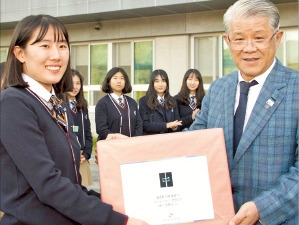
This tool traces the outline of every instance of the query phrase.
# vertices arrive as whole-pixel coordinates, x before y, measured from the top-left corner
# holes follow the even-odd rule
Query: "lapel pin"
[[[274,105],[274,101],[272,99],[268,99],[266,102],[266,104],[265,108],[268,109]]]

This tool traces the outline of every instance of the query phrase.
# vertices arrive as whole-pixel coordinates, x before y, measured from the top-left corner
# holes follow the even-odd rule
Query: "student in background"
[[[175,99],[170,95],[169,90],[169,81],[167,73],[164,70],[160,69],[152,72],[148,89],[145,96],[141,97],[139,101],[139,108],[141,117],[143,121],[143,130],[144,134],[150,134],[167,133],[172,132],[179,131],[183,121],[179,121],[180,118],[178,110]]]
[[[79,169],[82,179],[81,185],[88,186],[93,184],[93,182],[90,169],[89,160],[91,156],[93,143],[91,129],[90,121],[88,111],[88,105],[86,99],[84,98],[83,83],[83,76],[76,70],[72,69],[73,90],[66,93],[67,97],[66,102],[68,102],[70,110],[73,120],[72,131],[77,135],[81,148],[80,165]]]
[[[38,225],[42,224],[85,225],[105,224],[118,225],[130,225],[145,224],[145,222],[127,216],[113,210],[112,206],[101,201],[99,193],[92,190],[88,190],[80,184],[79,166],[80,162],[80,146],[74,133],[70,131],[72,129],[68,121],[69,116],[66,103],[57,98],[58,94],[73,90],[70,63],[70,45],[67,31],[63,24],[53,17],[48,15],[31,15],[21,20],[17,25],[14,31],[8,53],[6,69],[3,75],[3,81],[1,86],[0,101],[1,112],[0,117],[1,124],[0,129],[0,205],[4,215],[1,220],[1,225],[23,224]]]
[[[132,98],[124,94],[130,93],[132,89],[128,76],[124,69],[119,67],[115,67],[109,70],[103,82],[102,87],[103,92],[107,93],[107,95],[100,99],[97,104],[95,110],[96,131],[98,135],[98,140],[102,140],[107,138],[108,134],[116,134],[123,135],[129,137],[138,136],[142,135],[142,122],[136,101]]]
[[[182,125],[181,129],[188,128],[189,128],[195,118],[195,115],[200,111],[201,105],[202,100],[205,94],[205,93],[203,85],[202,77],[200,73],[197,69],[190,69],[186,71],[186,72],[183,79],[181,88],[179,93],[175,96],[173,97],[176,99],[179,112],[180,116],[180,120],[182,120]]]

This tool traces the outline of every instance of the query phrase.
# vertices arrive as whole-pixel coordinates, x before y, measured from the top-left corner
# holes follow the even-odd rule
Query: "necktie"
[[[118,98],[119,102],[119,105],[122,107],[124,107],[124,103],[122,102],[122,98],[120,97]]]
[[[75,100],[71,101],[70,102],[71,110],[76,113],[77,111],[77,106],[76,108],[77,101]]]
[[[51,100],[49,100],[53,107],[52,114],[52,116],[64,130],[65,130],[67,126],[66,122],[65,107],[64,109],[61,105],[63,101],[62,99],[58,99],[55,95],[52,95],[50,99]]]
[[[159,103],[162,105],[160,106],[164,106],[164,98],[160,98]]]
[[[255,85],[259,83],[255,80],[254,80],[250,83],[246,83],[248,82],[242,81],[240,83],[240,95],[239,104],[237,109],[235,113],[234,120],[234,143],[233,156],[234,156],[240,140],[243,133],[244,122],[245,120],[245,115],[246,111],[248,94],[250,87]]]
[[[196,105],[195,100],[194,101],[195,96],[191,96],[190,99],[189,107],[190,106],[194,111],[196,109]]]

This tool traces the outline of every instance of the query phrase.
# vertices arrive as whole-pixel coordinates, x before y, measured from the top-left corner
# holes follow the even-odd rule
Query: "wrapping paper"
[[[233,204],[230,180],[224,138],[223,131],[220,127],[211,129],[151,135],[128,138],[124,139],[102,140],[97,142],[97,148],[101,197],[103,201],[112,205],[114,210],[125,214],[125,212],[120,165],[128,163],[156,160],[188,156],[203,155],[207,155],[210,184],[211,189],[214,213],[214,219],[210,220],[195,222],[183,223],[193,225],[227,225],[230,220],[235,214]],[[192,202],[189,206],[192,207]]]

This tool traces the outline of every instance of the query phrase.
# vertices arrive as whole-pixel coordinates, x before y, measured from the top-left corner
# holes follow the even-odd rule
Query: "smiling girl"
[[[24,224],[36,225],[45,224],[61,224],[65,225],[78,224],[92,225],[99,224],[113,224],[117,225],[132,224],[145,224],[144,222],[130,218],[113,210],[111,205],[101,202],[99,194],[82,186],[79,172],[80,154],[80,147],[75,134],[71,129],[66,109],[67,105],[55,96],[73,90],[69,56],[70,55],[68,34],[64,26],[53,17],[46,15],[38,15],[36,16],[29,16],[20,21],[14,31],[8,54],[6,69],[4,73],[0,103],[1,112],[0,117],[1,121],[0,144],[0,191],[1,211],[5,212],[1,220],[1,225]]]

